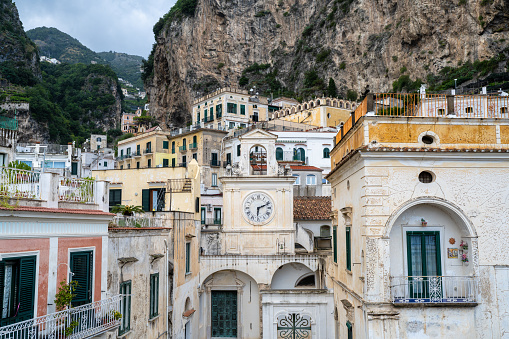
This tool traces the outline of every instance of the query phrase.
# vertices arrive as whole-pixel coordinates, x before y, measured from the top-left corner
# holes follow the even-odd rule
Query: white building
[[[74,144],[70,143],[67,145],[49,144],[43,145],[38,143],[34,144],[24,144],[18,143],[16,149],[16,160],[28,164],[33,170],[40,171],[44,171],[70,175],[79,175],[80,159],[81,150],[74,148]]]
[[[286,334],[317,338],[334,338],[332,295],[326,284],[322,268],[325,263],[326,254],[315,250],[308,245],[313,242],[311,234],[293,222],[293,177],[289,171],[278,165],[275,157],[276,135],[260,130],[254,130],[240,137],[241,147],[239,162],[233,164],[222,179],[224,204],[223,209],[224,220],[222,228],[215,231],[203,232],[201,240],[203,250],[200,260],[200,325],[198,338],[233,337],[248,339],[281,337]],[[252,158],[258,167],[264,158],[266,168],[259,171],[254,168]]]
[[[509,188],[509,120],[501,115],[508,102],[505,97],[432,95],[425,100],[416,100],[415,95],[376,94],[368,96],[346,125],[350,128],[337,136],[337,144],[331,153],[334,168],[327,178],[332,184],[334,256],[327,267],[333,282],[338,333],[340,337],[367,338],[505,338],[509,332],[509,257],[506,252],[509,236],[507,225],[509,214],[507,205]],[[444,103],[444,115],[438,111],[429,116],[429,110],[420,110],[424,104],[431,108]],[[488,102],[504,104],[484,107]]]

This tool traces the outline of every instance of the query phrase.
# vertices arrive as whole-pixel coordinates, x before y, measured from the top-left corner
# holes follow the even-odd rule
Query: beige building
[[[351,113],[357,107],[357,103],[341,99],[329,98],[318,98],[301,104],[297,104],[290,107],[285,107],[269,114],[269,120],[282,120],[297,123],[301,123],[318,127],[339,127],[349,118]]]
[[[327,178],[332,186],[333,233],[334,251],[328,269],[334,289],[336,327],[340,338],[503,338],[508,332],[509,307],[508,280],[509,257],[505,251],[509,234],[506,226],[509,215],[507,204],[509,185],[509,122],[507,118],[508,96],[457,96],[426,94],[423,88],[420,94],[369,94],[337,135],[331,157],[333,169]]]
[[[119,169],[162,167],[169,167],[171,162],[171,158],[168,138],[169,132],[164,131],[159,127],[153,127],[142,133],[131,138],[119,141],[118,143],[117,160],[117,165]]]
[[[268,120],[268,102],[267,98],[247,91],[235,88],[224,88],[213,93],[209,94],[194,101],[192,108],[192,125],[204,125],[209,128],[228,130],[247,127],[250,123]]]
[[[90,150],[92,151],[96,151],[103,150],[108,147],[107,146],[107,136],[105,135],[101,135],[93,134],[91,135],[90,144]]]

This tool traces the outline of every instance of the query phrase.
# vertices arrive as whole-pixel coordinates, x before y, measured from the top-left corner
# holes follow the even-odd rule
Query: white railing
[[[391,301],[395,303],[463,303],[461,302],[475,303],[478,292],[478,281],[476,277],[472,276],[397,276],[391,278]]]
[[[71,202],[90,203],[94,203],[95,180],[91,179],[81,179],[66,177],[60,177],[60,179],[58,191],[59,201]]]
[[[40,189],[40,173],[32,171],[4,167],[0,167],[0,196],[11,198],[17,198],[40,199],[41,190]]]
[[[0,339],[27,339],[50,338],[66,338],[70,339],[89,338],[101,333],[117,328],[121,324],[121,313],[120,315],[122,295],[117,295],[110,298],[81,306],[50,314],[40,317],[20,322],[0,328]]]
[[[163,227],[163,219],[160,217],[145,216],[141,215],[142,216],[115,216],[113,221],[117,226],[122,227],[136,227],[140,228],[149,227]]]

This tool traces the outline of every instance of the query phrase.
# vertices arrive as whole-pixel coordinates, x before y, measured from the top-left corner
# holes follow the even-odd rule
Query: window
[[[151,319],[159,315],[158,310],[159,287],[159,273],[155,273],[150,275],[150,303],[149,318]]]
[[[172,167],[175,167],[176,165],[176,159],[174,158],[172,158]]]
[[[245,115],[246,114],[245,109],[245,105],[240,105],[240,113],[241,115]]]
[[[131,164],[128,164],[128,167],[126,168],[130,169],[131,168]]]
[[[172,154],[175,154],[175,141],[172,141]]]
[[[351,227],[345,227],[345,237],[346,247],[345,245],[346,251],[346,266],[347,270],[351,271]]]
[[[211,153],[211,166],[219,166],[218,155],[218,153]]]
[[[434,140],[433,136],[425,135],[421,139],[424,144],[433,144]]]
[[[330,158],[330,152],[329,148],[324,148],[323,151],[323,158]]]
[[[204,111],[204,122],[208,122],[208,111],[206,108]]]
[[[169,149],[169,141],[163,141],[163,149]]]
[[[294,149],[294,158],[293,160],[297,161],[301,161],[305,162],[305,150],[302,148],[297,148],[299,149]]]
[[[166,192],[165,188],[160,188],[156,189],[142,189],[142,207],[145,212],[156,211],[164,211],[165,205],[165,196]]]
[[[237,156],[240,156],[241,154],[241,145],[239,145],[241,144],[237,145]]]
[[[217,187],[217,173],[212,173],[212,187]]]
[[[78,173],[78,163],[74,162],[71,165],[71,175],[77,175]],[[106,167],[106,162],[105,165]]]
[[[235,128],[235,122],[229,122],[229,128],[231,129]]]
[[[222,104],[218,104],[220,105],[216,105],[216,115],[219,119],[222,115]]]
[[[195,136],[197,135],[193,136],[193,143],[194,145],[192,146],[197,147],[197,136]]]
[[[473,113],[473,107],[466,107],[465,109],[465,113]]]
[[[337,226],[333,226],[333,258],[335,263],[337,263]]]
[[[246,124],[242,123],[240,124],[240,128],[246,128]]]
[[[311,174],[309,174],[308,176],[307,174],[306,180],[306,184],[309,185],[316,185],[316,176]]]
[[[197,119],[196,123],[199,124],[200,122],[200,120],[201,116],[199,111],[197,114]]]
[[[72,277],[72,281],[77,281],[78,285],[75,291],[76,296],[73,299],[71,305],[75,307],[91,303],[92,299],[93,283],[92,284],[93,261],[93,251],[81,251],[79,252],[71,252],[70,259],[70,271],[74,273]]]
[[[227,103],[227,113],[236,114],[237,114],[237,104],[233,103]]]
[[[347,328],[347,339],[353,339],[353,327],[352,325],[348,320],[346,324]]]
[[[258,122],[259,120],[259,113],[257,112],[253,112],[252,121],[254,122]]]
[[[151,168],[151,159],[148,159],[147,166],[149,168]]]
[[[228,164],[231,165],[231,153],[227,153],[226,156],[226,160],[228,166]]]
[[[163,159],[163,167],[169,167],[169,159]]]
[[[146,153],[150,153],[152,152],[151,147],[151,142],[147,142],[146,145]]]
[[[193,159],[197,160],[197,153],[193,153],[192,156]]]
[[[205,207],[201,207],[201,223],[203,226],[206,222],[206,209]]]
[[[294,177],[296,177],[296,179],[294,183],[294,185],[300,185],[300,176],[297,174],[293,174]]]
[[[425,183],[429,183],[433,182],[433,176],[430,172],[426,171],[424,171],[420,173],[418,177],[420,182]]]
[[[101,142],[102,141],[101,137],[97,137],[96,140],[97,142]]]
[[[187,165],[187,156],[182,156],[182,167],[186,167]]]
[[[214,225],[221,225],[221,208],[214,208]]]
[[[105,160],[104,165],[104,167],[107,167],[107,162]]]
[[[122,148],[120,155],[120,158],[123,159],[124,151]]]
[[[0,316],[0,326],[4,326],[34,318],[34,311],[36,271],[36,256],[30,256],[18,258],[6,258],[4,254],[3,260],[0,263],[0,299],[3,304]]]
[[[276,150],[276,160],[281,161],[283,160],[283,149],[281,147],[277,147]]]
[[[190,262],[191,248],[191,244],[190,242],[186,242],[186,248],[185,246],[186,253],[185,270],[185,272],[186,274],[191,272],[190,267]]]
[[[109,204],[110,212],[112,208],[119,205],[122,205],[122,190],[120,189],[110,189],[109,192]]]
[[[140,164],[139,160],[136,164],[136,168],[139,169],[140,168]]]
[[[137,155],[141,155],[140,149],[140,145],[138,143],[137,148]]]
[[[210,121],[213,121],[214,120],[213,113],[213,107],[210,107]]]
[[[407,254],[408,276],[416,277],[409,286],[409,294],[410,298],[428,298],[433,291],[430,290],[431,285],[428,277],[432,277],[441,276],[440,238],[440,232],[436,231],[427,232],[413,231],[408,231],[406,235],[407,239]],[[418,277],[427,277],[420,281]]]
[[[131,280],[120,283],[120,289],[119,293],[122,295],[121,312],[122,315],[121,322],[119,329],[119,335],[122,335],[130,330],[131,303],[131,293],[132,287]]]

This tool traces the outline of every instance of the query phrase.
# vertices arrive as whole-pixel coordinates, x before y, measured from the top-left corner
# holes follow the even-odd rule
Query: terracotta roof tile
[[[0,210],[13,211],[39,212],[50,213],[59,213],[74,214],[97,215],[114,216],[114,214],[106,212],[99,210],[74,209],[52,208],[40,207],[20,206],[16,206],[12,208],[0,207]]]
[[[331,220],[331,198],[327,196],[325,197],[317,196],[319,197],[294,197],[294,220]]]

